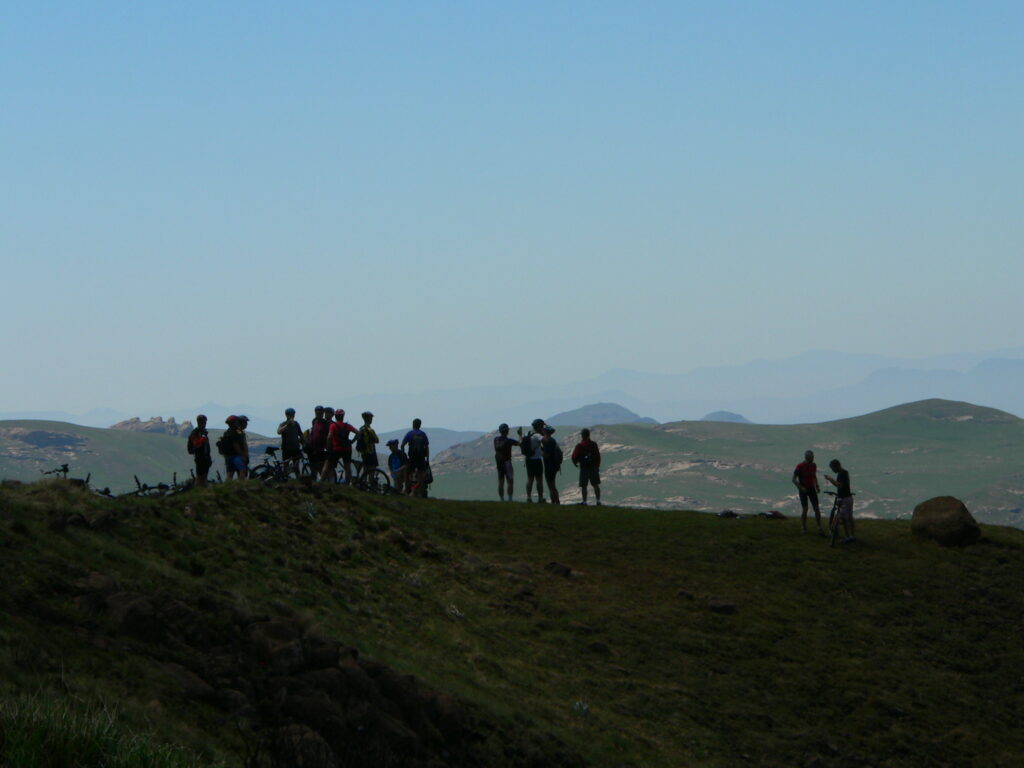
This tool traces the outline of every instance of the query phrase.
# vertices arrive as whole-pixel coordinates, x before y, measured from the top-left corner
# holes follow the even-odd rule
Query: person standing
[[[531,423],[532,431],[523,436],[522,428],[517,429],[517,434],[520,439],[520,449],[525,458],[525,465],[527,477],[526,486],[526,502],[532,502],[532,490],[535,482],[537,489],[537,503],[545,503],[543,488],[543,476],[544,468],[540,448],[543,436],[544,421],[538,418]]]
[[[321,405],[316,405],[314,418],[306,435],[305,447],[310,467],[310,473],[313,478],[320,478],[326,456],[326,448],[327,436],[330,424],[330,418],[333,418],[333,408],[330,417],[325,417],[327,409]]]
[[[404,437],[399,448],[406,450],[408,458],[409,490],[410,495],[425,498],[427,494],[427,487],[429,480],[429,440],[425,432],[421,430],[422,421],[418,417],[412,421],[412,428]]]
[[[593,489],[597,507],[601,505],[601,498],[599,468],[601,459],[598,444],[591,439],[591,431],[585,427],[581,432],[581,441],[574,447],[571,457],[573,464],[579,468],[579,484],[582,496],[581,505],[587,505],[588,489],[588,483]]]
[[[352,441],[348,435],[358,433],[357,429],[345,421],[345,410],[337,409],[334,413],[335,420],[329,427],[327,438],[327,457],[322,471],[321,480],[329,479],[333,482],[338,481],[336,469],[340,461],[343,465],[344,482],[351,482]]]
[[[408,458],[405,453],[401,450],[397,439],[393,439],[388,441],[387,445],[391,452],[388,458],[388,466],[395,489],[397,493],[407,493],[407,480],[408,474],[407,470]]]
[[[808,502],[813,506],[814,512],[819,534],[825,535],[821,522],[821,516],[818,496],[820,491],[813,451],[807,450],[804,455],[804,461],[797,465],[792,476],[792,482],[797,487],[802,511],[801,520],[803,533],[807,533]]]
[[[498,434],[493,440],[498,478],[498,485],[499,499],[504,501],[506,484],[507,482],[507,495],[508,501],[512,501],[513,493],[513,482],[514,474],[512,458],[512,449],[521,443],[509,436],[509,427],[508,423],[502,423],[498,429]]]
[[[837,514],[842,522],[846,536],[842,543],[850,543],[855,541],[854,533],[853,502],[849,472],[842,467],[838,459],[833,459],[828,465],[836,474],[835,478],[825,474],[825,479],[836,487],[836,494],[838,502]]]
[[[233,447],[233,454],[236,479],[248,479],[250,457],[246,431],[249,421],[246,415],[238,415],[235,421],[233,430],[230,430]]]
[[[364,423],[359,429],[356,441],[361,460],[360,479],[365,479],[379,464],[376,449],[379,439],[375,431],[372,427],[373,413],[366,411],[361,414]]]
[[[285,464],[288,472],[293,472],[297,480],[300,476],[300,466],[302,458],[302,428],[295,419],[295,408],[286,408],[285,413],[286,420],[280,424],[276,432],[281,438],[282,460]]]
[[[217,442],[219,453],[225,458],[226,480],[231,480],[237,477],[240,466],[244,466],[238,454],[237,426],[238,416],[230,414],[225,421],[226,429]]]
[[[201,413],[196,419],[197,426],[192,430],[188,437],[187,446],[188,453],[193,456],[195,464],[195,487],[202,487],[207,485],[209,471],[212,466],[212,456],[207,426],[207,417]]]
[[[547,483],[550,501],[554,504],[560,504],[559,492],[556,486],[557,475],[560,471],[563,460],[562,450],[553,436],[555,429],[552,425],[543,425],[543,437],[540,444],[540,449],[543,460],[544,470],[544,476]]]

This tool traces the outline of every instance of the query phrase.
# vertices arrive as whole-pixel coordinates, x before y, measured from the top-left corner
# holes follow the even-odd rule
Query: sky
[[[479,385],[574,381],[615,367],[669,373],[825,349],[913,357],[1020,345],[1021,287],[1024,282],[1024,4],[994,2],[380,2],[177,2],[7,3],[0,10],[0,245],[5,294],[0,307],[0,410],[132,408],[217,402],[304,402],[367,392],[408,392]]]

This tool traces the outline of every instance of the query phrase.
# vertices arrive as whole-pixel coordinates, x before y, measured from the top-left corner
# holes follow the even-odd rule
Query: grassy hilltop
[[[1017,766],[1024,755],[1018,708],[1024,677],[1024,531],[986,526],[980,545],[950,550],[912,539],[907,521],[859,522],[860,543],[832,550],[818,537],[800,535],[796,521],[726,520],[691,512],[439,501],[367,496],[344,488],[265,488],[238,482],[161,500],[101,500],[59,481],[0,486],[0,541],[6,579],[0,601],[0,765],[39,765],[39,754],[13,762],[6,751],[30,741],[31,733],[76,729],[64,715],[37,718],[34,732],[20,712],[115,708],[114,742],[179,745],[178,758],[116,765],[183,765],[193,754],[201,765],[231,765],[287,747],[306,756],[306,765],[631,766]]]
[[[766,425],[688,421],[657,425],[627,424],[595,427],[592,431],[602,450],[602,477],[606,499],[622,505],[716,511],[727,508],[746,513],[777,509],[789,514],[799,510],[790,475],[806,449],[813,448],[822,477],[831,458],[838,457],[851,471],[858,515],[887,518],[908,517],[918,502],[937,495],[954,495],[962,498],[981,521],[1024,526],[1024,420],[998,410],[944,400],[926,400],[840,421],[800,425]],[[484,499],[497,497],[491,435],[440,454],[433,464],[440,494],[450,498]],[[568,460],[559,479],[567,501],[578,500],[577,475]],[[567,455],[579,437],[578,430],[562,426],[555,434]],[[517,457],[517,493],[523,498],[525,474]]]

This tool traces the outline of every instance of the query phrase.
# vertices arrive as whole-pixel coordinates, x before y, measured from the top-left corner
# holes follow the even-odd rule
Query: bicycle
[[[835,491],[826,490],[822,493],[833,497],[833,503],[829,518],[829,530],[830,546],[834,547],[837,541],[841,524],[841,519],[839,513],[839,506],[840,498]],[[851,497],[856,494],[850,493]]]
[[[278,446],[265,446],[263,463],[251,468],[249,472],[249,479],[256,480],[266,483],[275,482],[285,482],[293,478],[298,479],[309,476],[310,472],[309,464],[304,457],[300,460],[297,478],[294,468],[294,461],[290,460],[284,461],[277,458]]]
[[[69,465],[66,463],[47,471],[40,470],[40,473],[45,476],[60,476],[62,479],[66,479],[69,472]]]
[[[121,495],[145,498],[159,498],[176,494],[191,488],[191,483],[178,483],[176,471],[173,475],[171,484],[161,482],[154,486],[143,483],[138,479],[137,475],[133,475],[136,485],[136,489]]]
[[[368,492],[384,495],[392,493],[391,479],[387,473],[378,467],[372,469],[363,477],[363,461],[351,460],[353,478],[349,484],[358,489]],[[339,479],[339,483],[344,482]]]

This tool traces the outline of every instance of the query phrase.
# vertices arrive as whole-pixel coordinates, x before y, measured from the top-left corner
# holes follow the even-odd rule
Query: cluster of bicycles
[[[59,477],[84,488],[97,495],[107,498],[127,497],[148,498],[158,498],[170,496],[192,489],[195,485],[194,471],[190,472],[190,478],[179,481],[177,473],[173,474],[171,482],[160,482],[154,485],[144,483],[134,476],[135,488],[120,494],[113,494],[109,488],[98,489],[90,486],[91,472],[84,479],[68,478],[70,470],[67,463],[53,469],[39,472],[44,476]],[[315,481],[308,462],[303,458],[300,463],[278,459],[276,446],[266,446],[262,462],[249,470],[248,479],[267,485],[297,482],[311,483]],[[389,475],[378,467],[363,472],[362,462],[352,461],[352,478],[339,477],[338,484],[346,484],[363,491],[384,495],[397,492],[393,489]],[[214,484],[224,482],[218,470],[213,478],[208,478],[207,483]]]
[[[306,458],[296,461],[286,461],[278,458],[277,453],[279,449],[275,446],[266,446],[262,463],[249,469],[249,479],[268,484],[284,483],[289,481],[314,482],[309,463]],[[364,472],[362,461],[352,460],[352,478],[339,477],[337,481],[370,493],[388,494],[393,492],[390,476],[380,468],[372,468]]]

